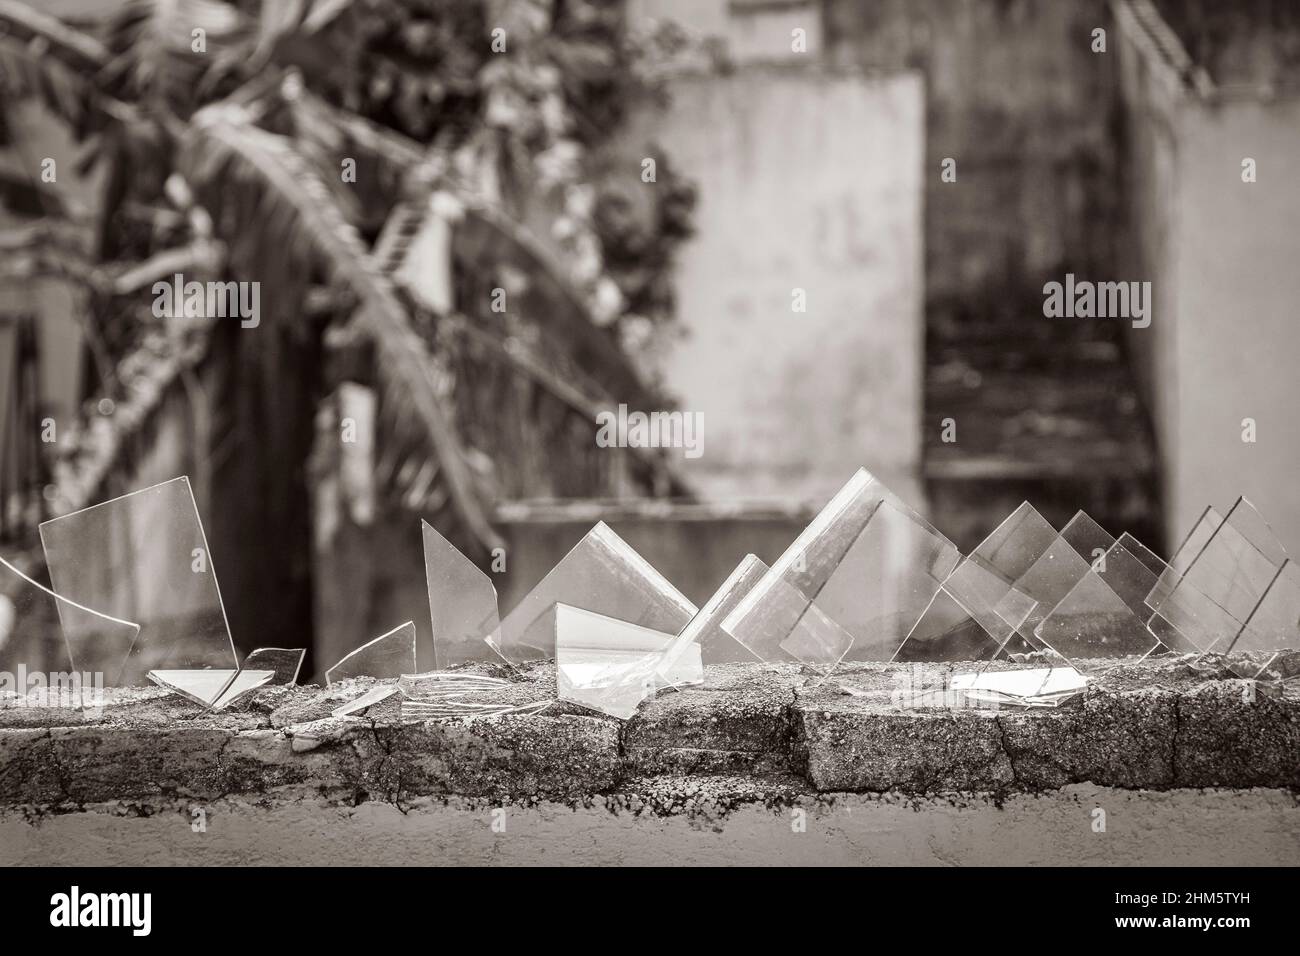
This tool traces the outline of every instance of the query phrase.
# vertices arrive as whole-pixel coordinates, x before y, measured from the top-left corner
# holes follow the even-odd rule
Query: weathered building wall
[[[1167,453],[1169,508],[1174,527],[1187,528],[1207,502],[1225,508],[1241,493],[1253,501],[1292,551],[1300,547],[1300,487],[1294,479],[1300,464],[1295,415],[1300,405],[1300,333],[1296,311],[1300,298],[1300,269],[1296,268],[1296,226],[1300,218],[1300,98],[1272,103],[1236,102],[1184,111],[1180,130],[1178,200],[1179,220],[1169,249],[1176,288],[1172,341],[1162,341],[1172,373],[1161,380],[1173,438]],[[1242,157],[1254,157],[1260,170],[1257,183],[1242,183]],[[1243,420],[1254,419],[1257,441],[1243,441]]]
[[[979,298],[990,295],[1001,306],[1020,288],[1038,299],[1043,281],[1071,269],[1079,273],[1111,265],[1111,213],[1106,203],[1114,169],[1114,146],[1108,139],[1113,66],[1106,54],[1091,53],[1091,30],[1110,25],[1104,0],[1065,3],[1017,0],[827,0],[824,54],[830,64],[882,70],[915,69],[925,73],[926,119],[923,185],[925,193],[925,283],[928,309],[942,307],[956,320],[980,312]],[[945,184],[939,176],[943,158],[957,160],[957,182]]]
[[[1165,522],[1173,536],[1185,531],[1208,503],[1224,511],[1240,494],[1252,499],[1290,549],[1300,547],[1300,492],[1292,478],[1300,461],[1292,415],[1300,400],[1300,334],[1296,331],[1295,304],[1300,298],[1300,272],[1295,269],[1295,224],[1300,217],[1300,99],[1293,94],[1266,99],[1259,91],[1224,94],[1203,71],[1200,88],[1184,81],[1192,62],[1170,34],[1132,20],[1121,48],[1125,121],[1125,174],[1135,250],[1145,279],[1153,281],[1154,317],[1150,328],[1130,331],[1164,452]],[[1242,182],[1244,158],[1256,162],[1256,182]],[[1243,441],[1246,419],[1253,419],[1256,441]]]
[[[730,74],[685,75],[673,81],[669,109],[647,120],[645,133],[699,188],[695,236],[681,252],[676,286],[682,335],[665,361],[665,379],[684,410],[704,415],[703,455],[680,464],[707,497],[782,495],[827,497],[865,462],[905,498],[918,501],[922,356],[921,165],[923,150],[923,89],[914,72],[877,77],[755,65]],[[796,289],[806,293],[806,311],[794,311]]]

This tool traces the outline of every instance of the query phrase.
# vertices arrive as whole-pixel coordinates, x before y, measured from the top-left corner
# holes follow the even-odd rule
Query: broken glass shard
[[[1274,578],[1229,648],[1232,654],[1252,653],[1251,659],[1229,659],[1229,665],[1239,676],[1263,680],[1278,680],[1290,676],[1289,672],[1274,672],[1273,663],[1283,654],[1300,650],[1300,569],[1294,561],[1285,559]],[[1268,652],[1261,655],[1252,652]]]
[[[302,663],[306,653],[305,649],[259,648],[248,654],[241,666],[246,670],[270,670],[274,674],[269,683],[276,685],[292,685],[297,684]]]
[[[561,603],[555,607],[555,645],[558,697],[625,719],[633,714],[640,703],[658,689],[654,664],[673,640],[675,636]],[[665,674],[665,682],[675,685],[698,684],[704,680],[699,645],[692,644],[685,649]]]
[[[1031,708],[1056,707],[1080,696],[1086,691],[1087,678],[1072,667],[1057,667],[1010,670],[1004,671],[984,670],[980,672],[954,675],[950,686],[972,701],[999,706],[1015,706]]]
[[[495,654],[486,640],[498,630],[499,622],[496,590],[487,575],[426,521],[422,521],[423,548],[435,655],[435,668],[448,668],[462,663],[495,659]]]
[[[1037,620],[1050,608],[1040,608],[1038,598],[1018,589],[1016,584],[1060,538],[1054,527],[1028,502],[1023,502],[971,552],[968,560],[987,571],[996,579],[1006,582],[1007,592],[994,602],[995,611],[1007,624],[1012,625],[1017,635],[1007,646],[1008,652],[1023,653],[1038,649],[1039,645],[1032,632]]]
[[[798,628],[811,603],[843,562],[880,503],[894,496],[881,482],[864,469],[859,469],[817,515],[790,546],[722,621],[723,628],[762,661],[771,662],[796,659],[780,646]],[[851,642],[851,634],[838,637],[813,635],[804,643]]]
[[[1009,583],[987,568],[964,558],[948,577],[907,637],[894,660],[901,661],[990,661],[1005,657],[1007,653],[1027,651],[1030,647],[1016,636],[1016,630],[1035,606],[1035,602],[1013,589]]]
[[[407,622],[355,649],[326,671],[327,686],[350,678],[367,677],[378,679],[393,679],[416,672],[416,630],[413,622]]]
[[[1059,533],[1052,539],[1029,567],[1013,583],[1014,591],[1031,599],[1036,604],[1017,629],[1019,635],[1036,648],[1042,645],[1035,631],[1045,617],[1091,569],[1091,564]],[[999,604],[998,611],[1008,622],[1019,613],[1023,605],[1018,597],[1013,603],[1008,598]]]
[[[1081,509],[1072,518],[1061,531],[1061,537],[1069,543],[1084,560],[1095,565],[1099,560],[1115,542],[1115,538]]]
[[[724,618],[770,569],[754,554],[749,554],[739,564],[699,611],[695,614],[654,663],[654,669],[664,682],[668,682],[668,675],[692,646],[698,646],[703,664],[715,664],[758,661],[757,657],[723,628],[721,623]]]
[[[677,635],[698,611],[694,605],[603,522],[597,524],[506,616],[490,643],[509,663],[555,658],[555,608],[560,603],[669,635]]]
[[[1035,634],[1045,646],[1077,667],[1085,667],[1088,661],[1129,656],[1142,658],[1162,646],[1145,622],[1112,588],[1098,571],[1089,568],[1038,625]],[[1121,562],[1120,552],[1102,554],[1108,565]],[[1128,564],[1128,571],[1138,570],[1149,579],[1149,572],[1137,561]]]
[[[101,613],[57,595],[53,590],[0,557],[0,676],[0,688],[24,696],[34,692],[48,693],[69,706],[94,706],[100,692],[109,682],[105,672],[92,666],[95,661],[86,659],[86,670],[75,669],[60,629],[60,618],[75,615],[82,620],[84,633],[94,633],[104,647],[120,653],[116,658],[110,651],[108,659],[119,664],[140,630],[137,624]]]
[[[401,688],[397,685],[380,685],[369,689],[359,696],[333,709],[330,714],[335,717],[342,717],[356,715],[396,694],[401,693]]]
[[[1013,582],[1024,575],[1058,538],[1056,529],[1028,502],[1023,502],[1006,518],[971,552],[969,559],[993,572],[1006,581]]]
[[[1181,578],[1204,547],[1209,539],[1222,522],[1222,515],[1210,505],[1202,512],[1162,571],[1156,585],[1146,600],[1148,607],[1154,610],[1159,608],[1176,582]]]
[[[1212,506],[1207,506],[1181,543],[1168,564],[1175,575],[1181,577],[1203,549],[1209,539],[1223,522],[1223,516]]]
[[[1214,531],[1173,589],[1190,586],[1212,600],[1236,619],[1244,622],[1250,615],[1288,556],[1271,529],[1251,504],[1240,497]]]
[[[188,479],[181,477],[42,523],[39,528],[54,591],[76,605],[60,603],[61,621],[74,668],[105,671],[113,685],[143,684],[149,670],[214,669],[233,671],[238,665],[219,591],[215,569]],[[82,613],[75,605],[100,609],[104,614],[138,623],[140,631],[125,653],[119,643],[106,643],[100,619]]]
[[[725,619],[722,626],[759,658],[768,661],[792,658],[815,667],[832,668],[841,661],[891,661],[961,557],[955,546],[902,504],[864,470],[849,481]]]
[[[1285,550],[1261,516],[1247,500],[1241,497],[1221,520],[1213,510],[1208,508],[1180,550],[1178,560],[1181,573],[1172,566],[1163,573],[1144,602],[1202,651],[1224,653],[1240,642],[1239,636],[1287,559]]]
[[[201,706],[215,711],[225,709],[247,693],[272,682],[276,674],[273,670],[223,669],[187,669],[177,670],[161,669],[148,671],[147,677],[150,681],[184,697]]]

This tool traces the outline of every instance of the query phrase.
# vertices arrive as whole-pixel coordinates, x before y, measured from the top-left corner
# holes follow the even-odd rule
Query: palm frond
[[[97,80],[112,58],[111,51],[95,37],[72,28],[55,18],[39,12],[15,0],[0,0],[0,94],[13,99],[37,98],[49,110],[69,124],[79,139],[99,129],[104,116],[126,123],[138,123],[141,117],[135,107],[108,94],[97,86]]]
[[[0,0],[0,35],[6,40],[25,45],[39,55],[57,61],[81,76],[91,76],[109,61],[109,51],[98,39],[67,26],[61,21],[16,0]]]
[[[102,84],[131,98],[163,104],[181,116],[189,115],[203,94],[211,91],[222,77],[236,70],[250,58],[256,36],[251,22],[236,6],[219,0],[125,0],[109,27],[108,47],[113,58],[101,75]],[[203,50],[195,50],[196,37],[202,36]]]
[[[67,27],[61,21],[12,0],[0,0],[0,93],[13,100],[36,99],[55,115],[67,122],[79,135],[86,129],[95,94],[87,82],[108,60],[108,51],[97,39]]]
[[[234,181],[253,182],[259,189],[261,201],[258,212],[263,222],[281,220],[297,241],[307,246],[330,279],[349,288],[361,304],[357,315],[376,349],[376,366],[388,403],[407,409],[433,447],[457,513],[481,548],[488,551],[501,543],[487,519],[461,443],[442,407],[443,401],[428,352],[386,276],[375,266],[363,242],[339,211],[327,187],[284,138],[249,124],[245,110],[220,104],[197,112],[182,145],[180,165],[187,178],[210,202]],[[256,231],[257,224],[236,223],[233,227]]]

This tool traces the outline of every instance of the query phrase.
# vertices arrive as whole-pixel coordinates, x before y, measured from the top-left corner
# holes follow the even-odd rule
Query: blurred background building
[[[1163,0],[655,0],[388,3],[347,13],[375,26],[347,66],[362,82],[315,81],[304,31],[273,48],[317,93],[417,142],[512,156],[508,131],[554,104],[528,100],[506,124],[490,120],[498,76],[485,48],[457,66],[458,44],[481,44],[499,22],[513,35],[562,40],[563,99],[577,120],[583,175],[556,192],[545,182],[554,142],[531,157],[537,171],[488,193],[536,241],[523,252],[471,216],[451,229],[419,204],[364,199],[352,222],[421,310],[437,315],[448,297],[488,339],[538,349],[532,367],[484,342],[442,351],[446,322],[429,339],[481,502],[507,559],[495,578],[504,612],[597,520],[606,520],[695,601],[703,601],[747,551],[775,559],[820,504],[864,464],[967,550],[1025,498],[1059,526],[1077,509],[1166,551],[1205,506],[1249,496],[1287,544],[1300,548],[1300,453],[1287,423],[1300,396],[1295,227],[1300,211],[1300,4]],[[252,333],[220,328],[181,373],[160,384],[143,429],[84,492],[93,501],[187,471],[195,480],[239,645],[311,643],[317,666],[410,617],[427,616],[417,517],[427,517],[472,552],[474,543],[435,454],[390,440],[372,360],[350,347],[346,309],[326,304],[311,335],[271,321]],[[98,342],[85,282],[10,272],[0,307],[0,533],[19,546],[37,518],[57,509],[58,472],[35,443],[32,420],[94,414],[116,346]],[[102,231],[103,206],[130,215],[101,179],[75,174],[78,145],[48,107],[7,98],[0,161],[6,235],[54,218]],[[524,317],[501,326],[481,302],[545,260],[577,276],[570,221],[582,185],[596,193],[593,233],[622,302],[609,319],[548,281],[523,282]],[[643,455],[596,447],[582,418],[617,403],[701,414],[703,455]],[[1094,281],[1151,281],[1152,323],[1043,317],[1043,285],[1071,274]],[[624,95],[614,76],[575,65],[621,36],[656,36],[652,94]],[[371,458],[331,441],[340,417],[377,421]],[[105,7],[85,0],[35,5],[89,31]],[[43,188],[33,170],[41,157],[59,157],[60,189]],[[272,290],[268,311],[300,314],[308,300]],[[401,105],[417,74],[439,98]],[[540,365],[577,384],[574,396],[539,372]],[[265,25],[259,2],[234,8]],[[446,266],[454,272],[454,296],[437,279]],[[642,180],[645,159],[657,160],[656,182]]]

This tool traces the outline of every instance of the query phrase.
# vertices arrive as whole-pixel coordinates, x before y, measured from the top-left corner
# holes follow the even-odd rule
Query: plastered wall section
[[[1166,426],[1170,516],[1175,529],[1186,529],[1207,503],[1223,509],[1242,493],[1260,509],[1291,553],[1300,548],[1300,485],[1295,480],[1300,461],[1300,429],[1295,418],[1300,407],[1300,273],[1296,255],[1300,245],[1300,99],[1272,103],[1236,102],[1183,109],[1178,115],[1177,218],[1170,249],[1175,311],[1157,313],[1170,327],[1162,338]],[[1257,182],[1242,182],[1242,159],[1256,160]],[[1255,441],[1243,441],[1245,419],[1254,419]]]
[[[663,376],[684,409],[704,415],[704,454],[682,464],[708,497],[784,494],[812,497],[829,495],[864,462],[906,498],[919,502],[923,343],[923,222],[924,88],[919,72],[877,76],[770,65],[746,67],[734,73],[679,76],[671,83],[671,104],[642,118],[641,138],[660,147],[699,187],[695,237],[683,248],[677,273],[678,312],[683,334],[664,359]]]

